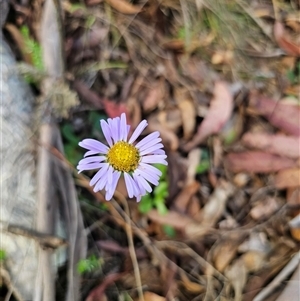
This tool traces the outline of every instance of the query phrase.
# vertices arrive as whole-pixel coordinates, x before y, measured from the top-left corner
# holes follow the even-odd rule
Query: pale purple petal
[[[127,131],[126,114],[124,113],[121,114],[120,127],[119,126],[120,130],[120,140],[127,141]]]
[[[98,182],[103,175],[107,172],[109,165],[108,163],[104,163],[102,168],[97,172],[91,180],[90,182],[90,186],[92,186]]]
[[[158,149],[154,151],[151,153],[154,155],[165,155],[165,151],[162,149]]]
[[[139,150],[142,151],[146,150],[146,149],[151,147],[156,144],[157,144],[163,140],[161,138],[157,138],[155,139],[154,139],[145,144],[141,147],[139,147]]]
[[[109,122],[111,133],[112,138],[114,141],[114,143],[118,142],[120,140],[119,138],[120,134],[118,133],[120,133],[119,128],[120,128],[119,124],[120,122],[120,118],[118,117],[111,119]]]
[[[107,181],[107,178],[106,177],[102,177],[97,183],[93,190],[95,192],[102,190],[105,186]]]
[[[105,199],[108,201],[112,198],[114,193],[116,189],[117,183],[120,177],[121,173],[122,172],[116,171],[112,174],[112,181],[111,185],[108,186],[110,186],[106,193]]]
[[[91,170],[98,169],[102,167],[104,163],[89,163],[91,164],[78,165],[77,168],[79,170],[78,173],[79,173],[85,170]]]
[[[142,132],[147,126],[147,124],[148,124],[146,120],[141,121],[140,123],[135,130],[132,135],[129,141],[129,143],[132,143],[136,141],[136,140]]]
[[[111,148],[112,144],[113,146],[112,141],[110,129],[106,121],[104,120],[102,120],[100,121],[102,130],[107,142]]]
[[[158,176],[154,174],[150,174],[142,170],[138,169],[137,168],[137,172],[144,178],[149,182],[156,186],[159,184],[158,179],[159,181],[159,177]]]
[[[159,143],[155,145],[154,145],[151,147],[140,152],[140,155],[143,156],[149,154],[150,154],[154,151],[155,151],[164,147],[163,144]]]
[[[105,156],[91,156],[93,157],[88,157],[83,159],[79,161],[78,165],[82,165],[91,163],[100,162],[104,161],[106,158]]]
[[[139,170],[145,170],[149,173],[152,173],[158,176],[159,178],[162,174],[162,172],[160,170],[153,166],[145,163],[140,163],[138,167]]]
[[[141,191],[139,187],[139,186],[134,179],[130,176],[130,179],[132,184],[133,190],[133,194],[134,196],[141,195],[144,190],[144,188],[142,192]]]
[[[164,159],[168,156],[164,155],[148,155],[150,156],[146,156],[142,157],[141,162],[144,163],[158,163],[166,165],[168,165],[168,164]]]
[[[133,174],[134,177],[140,188],[142,188],[143,187],[146,191],[150,193],[152,190],[152,189],[148,182],[141,176],[137,174],[137,172],[136,170]]]
[[[91,151],[87,151],[84,155],[84,157],[85,157],[93,155],[101,153],[98,151],[89,150]]]
[[[109,168],[107,172],[107,185],[111,185],[112,184],[113,172],[114,170],[112,166],[109,166]],[[106,189],[107,191],[107,186]]]
[[[148,135],[144,138],[138,143],[137,142],[136,146],[139,150],[141,147],[149,142],[154,139],[158,138],[160,134],[159,133],[157,130],[156,132],[154,132]]]
[[[129,197],[132,198],[133,198],[134,194],[134,191],[131,177],[128,173],[124,173],[124,178],[128,194]]]
[[[142,195],[138,195],[137,197],[136,195],[136,201],[138,202],[142,201],[141,200]]]
[[[108,150],[108,147],[102,143],[94,139],[84,139],[83,141],[79,142],[79,146],[80,146],[89,150],[94,151],[98,151],[100,153],[106,154]]]
[[[142,195],[142,196],[146,194],[146,191],[142,184],[139,181],[139,177],[134,174],[133,175],[134,182],[136,189],[135,195]]]

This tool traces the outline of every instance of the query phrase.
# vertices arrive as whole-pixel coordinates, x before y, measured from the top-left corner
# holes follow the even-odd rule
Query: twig
[[[24,300],[18,291],[14,286],[10,278],[10,276],[8,272],[2,267],[0,267],[0,277],[2,277],[8,289],[8,292],[4,300],[5,301],[9,301],[11,294],[13,294],[17,301],[24,301]]]
[[[296,269],[300,262],[300,251],[298,251],[293,257],[290,261],[281,271],[266,288],[265,288],[252,300],[255,301],[263,301],[268,296],[280,285],[281,285],[284,280]]]
[[[136,255],[135,250],[133,239],[131,223],[129,206],[125,198],[123,196],[121,199],[125,209],[125,219],[126,223],[125,228],[127,236],[129,248],[129,253],[132,261],[137,287],[137,289],[139,297],[139,301],[144,301],[143,291],[142,286],[141,277],[138,263]]]

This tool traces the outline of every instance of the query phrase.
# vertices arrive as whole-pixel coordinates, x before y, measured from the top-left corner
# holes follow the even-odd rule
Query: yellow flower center
[[[109,149],[109,150],[107,154],[107,160],[110,165],[116,170],[124,172],[131,172],[135,170],[137,168],[140,158],[139,152],[137,148],[130,144],[124,141],[120,141],[116,143]]]

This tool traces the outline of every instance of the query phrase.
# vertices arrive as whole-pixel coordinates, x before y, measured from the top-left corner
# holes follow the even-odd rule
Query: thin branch
[[[123,196],[121,199],[125,209],[125,218],[126,224],[125,228],[127,236],[129,248],[129,252],[132,262],[134,270],[135,280],[136,278],[137,289],[139,297],[139,301],[144,301],[144,297],[143,292],[141,278],[139,267],[136,255],[135,250],[133,239],[132,229],[131,225],[130,212],[128,204],[125,198]]]

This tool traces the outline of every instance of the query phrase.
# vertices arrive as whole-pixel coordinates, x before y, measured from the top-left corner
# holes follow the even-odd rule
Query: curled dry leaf
[[[175,211],[173,211],[169,210],[166,214],[162,215],[156,210],[151,210],[151,211],[147,213],[148,218],[153,221],[159,224],[164,225],[169,225],[173,227],[177,230],[184,231],[188,224],[194,224],[194,220],[186,216]]]
[[[185,212],[187,211],[189,202],[191,199],[193,195],[195,195],[198,190],[199,190],[200,184],[198,181],[193,181],[193,182],[185,186],[177,196],[174,201],[174,204],[177,210],[184,213]]]
[[[167,298],[158,295],[152,292],[148,292],[150,291],[144,293],[144,301],[165,301],[166,299]]]
[[[253,251],[253,250],[245,253],[242,257],[244,263],[248,271],[253,273],[258,271],[262,269],[264,267],[266,260],[266,255],[264,252],[258,251]]]
[[[264,116],[268,119],[270,123],[279,128],[292,135],[296,136],[300,136],[300,122],[299,124],[300,116],[300,107],[297,105],[295,105],[278,101],[261,96],[253,94],[250,98],[250,105],[256,109],[258,113]]]
[[[300,169],[298,168],[288,168],[290,169],[281,170],[275,177],[275,184],[276,188],[281,189],[292,187],[300,187]]]
[[[267,153],[259,151],[247,151],[249,152],[234,153],[230,153],[225,157],[224,162],[226,169],[236,173],[241,172],[247,172],[266,173],[273,172],[288,168],[291,168],[295,166],[295,161],[291,159],[274,155]]]
[[[125,0],[104,0],[116,10],[121,13],[126,14],[136,14],[142,11],[142,7],[130,4],[130,3]]]
[[[218,244],[213,252],[213,257],[214,265],[218,271],[223,272],[228,266],[236,256],[237,251],[238,247],[238,243],[236,241],[232,240],[225,240]]]
[[[200,211],[199,215],[194,218],[201,221],[201,223],[195,222],[190,223],[186,223],[185,230],[186,236],[195,238],[195,236],[202,236],[208,233],[210,229],[214,227],[222,215],[228,199],[234,192],[234,187],[230,183],[226,182],[221,182],[214,191],[207,202],[202,211]]]
[[[148,130],[152,132],[155,131],[159,131],[161,135],[162,140],[166,147],[173,151],[177,150],[179,145],[179,141],[176,132],[181,125],[181,121],[180,114],[179,110],[170,110],[167,112],[163,111],[156,114],[152,114],[148,120],[149,125],[148,126]]]
[[[296,158],[300,157],[300,137],[288,136],[280,134],[273,135],[262,133],[249,133],[251,132],[245,134],[242,138],[243,144],[249,147],[256,148],[261,150],[265,150],[270,153],[288,157],[291,158]]]
[[[236,260],[233,264],[226,269],[225,273],[225,277],[229,280],[229,284],[233,287],[234,293],[234,301],[238,301],[243,300],[242,293],[244,289],[247,279],[248,272],[244,262],[242,258]]]
[[[105,294],[105,290],[108,289],[106,288],[113,284],[123,276],[124,276],[125,273],[118,273],[114,274],[111,274],[107,275],[101,284],[100,284],[91,291],[86,299],[86,301],[106,301],[108,300]]]
[[[180,274],[181,279],[180,283],[185,289],[185,290],[194,294],[199,294],[205,291],[205,287],[202,285],[198,283],[190,281],[190,280],[185,273],[181,271]]]
[[[280,204],[279,203],[275,198],[271,197],[268,197],[262,201],[258,202],[251,210],[250,212],[250,216],[255,220],[267,219],[268,218],[280,208]]]
[[[207,115],[198,128],[198,130],[192,141],[186,144],[184,148],[187,151],[191,150],[194,147],[205,140],[209,135],[215,134],[219,132],[230,117],[232,112],[233,106],[233,97],[226,83],[221,81],[216,81],[214,89],[214,95]]]
[[[143,101],[142,103],[143,109],[145,112],[149,112],[157,108],[158,104],[162,101],[165,93],[164,88],[164,82],[162,81],[156,81],[150,88],[147,95]]]
[[[175,98],[179,109],[180,109],[182,121],[183,131],[184,135],[184,139],[189,139],[192,135],[194,131],[196,118],[195,120],[195,118],[196,110],[193,103],[188,90],[184,88],[179,88],[175,90]]]
[[[274,36],[276,41],[281,48],[286,51],[287,54],[294,56],[300,56],[300,45],[297,45],[291,41],[284,29],[283,23],[276,21],[274,25]]]

